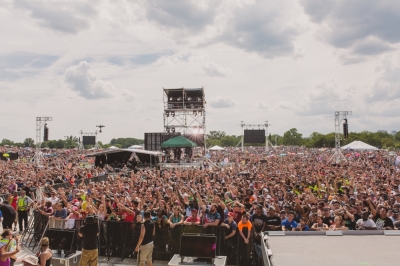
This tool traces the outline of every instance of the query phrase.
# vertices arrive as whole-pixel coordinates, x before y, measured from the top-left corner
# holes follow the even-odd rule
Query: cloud
[[[262,109],[269,109],[269,108],[268,104],[267,104],[263,102],[258,102],[257,107],[257,108]]]
[[[249,52],[254,52],[266,58],[271,58],[289,55],[295,51],[293,42],[298,33],[295,27],[291,25],[290,16],[286,15],[283,11],[288,9],[282,7],[283,4],[276,4],[269,1],[256,1],[236,8],[233,13],[230,20],[228,20],[220,35],[216,40]]]
[[[39,54],[21,53],[15,53],[15,54],[0,56],[0,79],[14,79],[24,77],[31,75],[37,74],[44,69],[52,65],[57,61],[59,57],[51,55]]]
[[[145,5],[146,9],[146,13],[148,20],[155,22],[161,27],[186,33],[193,34],[203,30],[205,26],[213,22],[219,5],[218,1],[187,0],[177,0],[173,1],[157,0],[148,0]]]
[[[71,89],[76,92],[81,96],[85,98],[90,100],[94,99],[109,98],[114,97],[117,93],[117,89],[109,82],[99,79],[95,76],[90,73],[91,65],[84,60],[77,65],[72,66],[68,68],[65,73],[65,84]]]
[[[21,0],[14,0],[14,7],[27,10],[34,19],[38,21],[38,24],[42,27],[65,33],[75,34],[90,27],[90,20],[97,16],[97,11],[93,8],[93,4],[82,1],[43,1]]]
[[[385,105],[389,102],[400,98],[400,66],[391,63],[387,63],[381,71],[382,72],[379,78],[377,79],[372,88],[372,92],[368,95],[364,99],[366,103],[382,102],[386,102]]]
[[[312,116],[333,114],[337,110],[341,107],[340,103],[348,100],[341,96],[338,92],[338,88],[337,84],[333,81],[330,82],[319,84],[313,90],[309,91],[304,91],[305,97],[299,100],[295,108],[298,114],[308,116]]]
[[[312,21],[321,25],[319,29],[319,34],[324,41],[337,48],[352,49],[353,53],[366,55],[381,54],[392,49],[387,44],[400,42],[400,5],[400,1],[353,0],[355,1],[337,0],[328,0],[324,1],[316,0],[302,0],[302,4],[306,13]],[[370,38],[374,38],[372,42]]]
[[[209,105],[214,108],[231,108],[235,106],[236,104],[231,98],[224,96],[222,97],[216,97],[212,99],[209,101]]]
[[[355,43],[353,47],[352,46],[352,51],[354,54],[367,55],[373,55],[380,54],[384,52],[393,50],[393,48],[388,44],[378,39],[374,38],[369,38]]]
[[[184,52],[179,52],[173,55],[163,57],[157,62],[161,65],[170,66],[176,66],[184,64],[189,64],[192,69],[196,72],[200,74],[212,77],[226,77],[232,75],[232,70],[214,62],[210,60],[208,55],[204,53],[193,52],[189,51],[182,51]]]

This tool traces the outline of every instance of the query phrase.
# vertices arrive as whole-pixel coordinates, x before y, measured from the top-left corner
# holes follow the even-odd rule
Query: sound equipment
[[[179,252],[180,257],[184,258],[184,257],[207,258],[212,259],[216,257],[216,243],[217,239],[215,235],[209,235],[187,234],[181,235],[181,240]]]
[[[55,250],[59,251],[60,254],[62,250],[67,254],[70,254],[76,250],[73,245],[76,232],[76,230],[56,229],[52,228],[47,230],[45,236],[49,238],[49,247],[51,250]]]
[[[253,144],[260,143],[264,143],[266,142],[265,131],[264,129],[261,130],[259,129],[255,130],[244,130],[244,143],[250,143],[248,144],[255,143]]]
[[[49,127],[48,129],[47,124],[45,124],[44,127],[44,136],[43,141],[48,141],[49,133]]]
[[[83,145],[96,145],[96,136],[83,136],[82,139]]]
[[[344,119],[345,122],[343,124],[343,134],[344,138],[348,138],[348,124],[347,119]]]
[[[161,144],[166,141],[176,136],[180,136],[181,134],[180,132],[172,133],[160,132],[158,133],[146,133],[144,134],[144,138],[145,150],[156,151],[160,151],[161,149]]]

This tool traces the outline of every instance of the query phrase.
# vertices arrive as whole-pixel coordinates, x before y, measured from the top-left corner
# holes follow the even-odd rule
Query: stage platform
[[[268,236],[268,243],[273,255],[272,260],[274,266],[294,265],[299,266],[319,265],[330,266],[351,266],[355,265],[376,266],[394,266],[400,265],[399,245],[400,241],[400,236],[370,235],[348,235],[338,236],[316,235],[311,236],[299,235],[287,235],[285,236]]]

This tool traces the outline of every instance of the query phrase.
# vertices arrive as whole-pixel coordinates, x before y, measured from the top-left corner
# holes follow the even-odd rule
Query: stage
[[[399,265],[399,255],[398,248],[400,237],[380,235],[354,235],[332,236],[320,235],[308,236],[298,235],[296,236],[268,236],[268,243],[273,254],[272,259],[275,266],[289,265],[304,266],[314,265],[335,266],[339,265],[346,266],[359,265],[378,266],[382,265],[389,266]]]

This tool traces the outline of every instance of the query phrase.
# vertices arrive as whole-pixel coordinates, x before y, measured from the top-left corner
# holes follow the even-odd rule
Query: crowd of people
[[[262,147],[246,147],[244,152],[237,148],[227,148],[223,151],[209,152],[207,160],[202,161],[201,167],[184,169],[176,168],[149,168],[132,170],[125,166],[117,174],[109,167],[103,168],[93,167],[93,157],[86,157],[84,152],[76,150],[55,150],[38,165],[32,162],[33,151],[16,147],[11,151],[20,153],[17,161],[0,160],[1,191],[3,200],[1,207],[3,230],[22,231],[26,229],[30,209],[35,209],[53,220],[65,221],[65,227],[73,228],[75,219],[83,219],[88,215],[97,215],[100,220],[108,221],[141,223],[145,213],[150,213],[152,221],[160,227],[173,228],[178,225],[197,225],[205,228],[219,226],[227,229],[225,240],[238,238],[246,245],[253,236],[255,245],[260,244],[260,231],[369,230],[397,230],[400,226],[400,169],[390,161],[386,151],[344,151],[346,160],[336,164],[329,162],[333,151],[292,147],[274,147],[267,154]],[[91,182],[92,177],[108,175],[108,179],[100,182]],[[54,184],[71,184],[63,188],[53,189]],[[6,152],[12,148],[0,146],[0,152]]]

